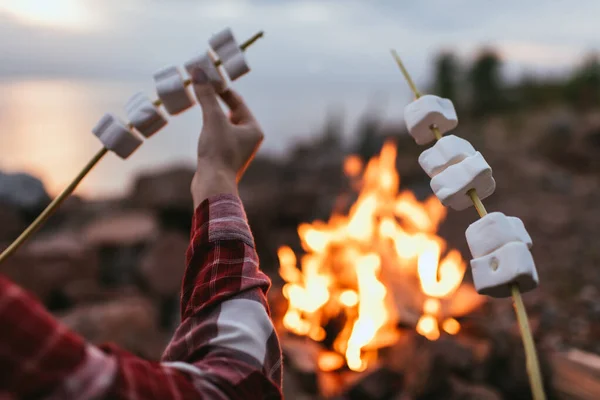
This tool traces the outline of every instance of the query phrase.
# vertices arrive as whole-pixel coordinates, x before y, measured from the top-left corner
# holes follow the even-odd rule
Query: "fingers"
[[[224,92],[220,94],[222,99],[231,111],[231,122],[236,123],[241,123],[245,122],[252,121],[254,118],[250,110],[241,96],[231,88],[229,88]]]
[[[224,118],[225,116],[219,104],[216,93],[205,72],[198,68],[193,71],[192,81],[195,94],[202,109],[204,124],[216,118]]]

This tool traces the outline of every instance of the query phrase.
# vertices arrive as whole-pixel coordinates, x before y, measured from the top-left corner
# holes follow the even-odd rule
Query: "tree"
[[[501,111],[505,104],[501,74],[501,61],[498,55],[492,50],[487,49],[480,53],[469,72],[468,78],[471,92],[471,107],[472,111],[475,116],[481,116],[487,113]]]
[[[579,69],[577,69],[567,84],[565,90],[566,97],[569,102],[579,108],[587,109],[596,106],[600,106],[600,63],[597,55],[594,54],[589,56],[584,62]]]
[[[446,52],[438,55],[435,61],[434,83],[433,92],[440,97],[452,99],[454,103],[457,103],[457,88],[459,80],[459,67],[455,56],[451,53]]]

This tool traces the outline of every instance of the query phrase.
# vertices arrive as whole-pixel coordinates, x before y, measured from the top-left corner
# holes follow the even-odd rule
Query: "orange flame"
[[[287,282],[282,291],[288,302],[288,309],[283,319],[284,327],[295,334],[308,336],[317,341],[325,339],[324,326],[329,319],[343,312],[347,323],[334,340],[334,354],[345,356],[345,362],[351,370],[360,371],[366,369],[372,357],[366,357],[366,351],[387,342],[383,339],[397,324],[401,316],[393,305],[394,291],[389,290],[382,271],[417,275],[422,292],[427,296],[423,304],[423,314],[416,327],[417,332],[431,340],[436,340],[440,335],[441,299],[452,295],[460,285],[467,267],[458,250],[446,250],[446,242],[435,234],[447,211],[433,195],[424,202],[419,202],[411,191],[398,191],[400,180],[396,168],[396,146],[389,142],[384,145],[379,156],[372,158],[365,167],[357,156],[349,156],[344,163],[344,171],[349,177],[360,181],[358,199],[346,215],[333,215],[327,223],[321,221],[301,224],[297,230],[305,253],[298,269],[296,255],[288,246],[279,248],[280,275]],[[326,370],[339,367],[336,356],[328,354],[319,359],[320,368]],[[442,324],[442,330],[454,335],[461,329],[458,321],[448,317]]]

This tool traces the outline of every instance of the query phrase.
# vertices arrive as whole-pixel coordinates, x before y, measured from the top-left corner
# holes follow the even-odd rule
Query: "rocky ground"
[[[189,184],[193,171],[186,168],[172,168],[156,174],[138,176],[130,193],[119,199],[100,201],[72,197],[31,241],[0,267],[0,271],[33,292],[64,322],[94,342],[113,341],[144,357],[157,359],[178,321],[178,293],[192,211]],[[540,115],[516,115],[463,124],[456,134],[469,139],[484,155],[493,168],[498,187],[495,194],[485,203],[489,210],[496,210],[522,218],[534,241],[533,254],[537,264],[542,284],[540,289],[525,296],[542,347],[554,349],[576,348],[600,354],[600,249],[596,242],[600,237],[600,114],[575,115],[565,110],[557,109]],[[258,158],[249,170],[240,189],[256,240],[262,266],[278,283],[276,248],[285,243],[299,250],[296,228],[299,223],[316,219],[326,219],[342,195],[352,199],[340,166],[346,154],[355,152],[367,158],[377,153],[383,141],[390,138],[398,142],[398,165],[403,189],[412,189],[421,199],[430,194],[428,179],[416,162],[421,150],[399,127],[383,127],[371,120],[365,120],[359,129],[356,144],[343,147],[329,129],[321,138],[299,145],[284,159]],[[0,174],[0,242],[7,246],[50,200],[40,181],[28,176]],[[464,238],[465,228],[477,217],[474,210],[459,213],[450,211],[439,233],[463,253],[465,259],[471,258]],[[493,307],[510,311],[510,301],[494,301]]]

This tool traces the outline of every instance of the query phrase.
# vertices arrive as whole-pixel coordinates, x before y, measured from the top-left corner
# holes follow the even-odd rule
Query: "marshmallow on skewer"
[[[166,118],[157,106],[155,106],[148,96],[141,92],[132,96],[126,104],[125,109],[129,120],[132,126],[145,137],[149,138],[165,126],[168,122]]]
[[[185,86],[185,81],[179,69],[175,66],[171,66],[160,70],[154,74],[154,77],[157,93],[165,108],[170,115],[176,115],[186,110],[194,105],[194,100]]]
[[[108,113],[103,116],[92,130],[95,136],[97,136],[106,148],[112,151],[120,157],[124,159],[128,158],[142,143],[142,139],[140,138],[134,133],[123,123],[116,117],[112,114]]]
[[[471,265],[474,284],[478,293],[499,298],[510,297],[512,293],[512,286],[516,284],[521,292],[526,292],[535,289],[539,283],[539,279],[533,258],[526,244],[522,242],[511,242],[484,256],[471,260]]]
[[[500,212],[493,212],[484,216],[470,225],[466,231],[466,238],[473,258],[481,257],[490,253],[510,242],[521,242],[526,244],[528,248],[532,248],[532,239],[525,228],[523,223],[519,218],[507,216]]]
[[[476,154],[476,151],[468,141],[454,135],[448,135],[437,141],[434,146],[422,152],[419,157],[418,161],[423,170],[432,178],[436,175],[444,170],[448,167],[457,163],[468,157]]]
[[[422,145],[427,144],[435,140],[435,136],[431,129],[434,126],[438,128],[441,134],[443,134],[455,128],[458,124],[458,119],[455,109],[451,100],[432,95],[424,95],[406,106],[404,110],[404,117],[407,128],[410,134],[415,140],[417,144]]]
[[[214,59],[209,51],[204,53],[191,59],[185,63],[185,68],[190,76],[193,77],[196,70],[200,69],[200,70],[204,71],[217,93],[223,93],[227,88],[226,80],[219,68],[215,66]]]
[[[240,48],[230,28],[227,28],[216,34],[209,40],[209,44],[212,49],[217,55],[221,61],[224,69],[232,82],[250,71],[250,69],[246,61],[244,53]]]
[[[539,280],[534,261],[529,250],[532,245],[532,241],[522,221],[516,217],[510,217],[498,212],[493,212],[483,217],[470,225],[466,231],[466,238],[473,257],[471,264],[474,282],[477,291],[481,294],[497,297],[509,297],[511,293],[511,288],[515,283],[523,293],[537,287]]]
[[[472,155],[455,164],[450,166],[433,177],[430,184],[433,191],[443,205],[447,206],[459,211],[467,208],[473,205],[470,198],[467,193],[470,189],[475,189],[480,199],[484,199],[491,195],[495,190],[496,184],[492,174],[492,170],[479,151]]]

